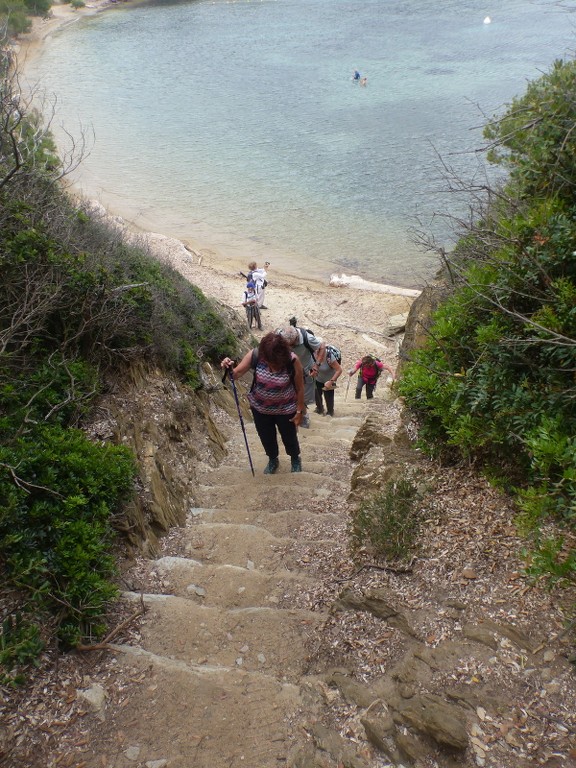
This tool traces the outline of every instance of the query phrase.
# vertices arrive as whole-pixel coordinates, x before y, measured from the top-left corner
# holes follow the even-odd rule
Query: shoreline
[[[273,263],[268,278],[275,299],[270,299],[271,311],[265,315],[277,326],[285,324],[292,315],[301,316],[300,324],[312,323],[321,336],[324,328],[337,327],[341,336],[346,328],[351,334],[349,341],[354,355],[364,355],[367,342],[372,351],[385,350],[390,358],[397,356],[396,341],[389,338],[388,329],[398,324],[398,319],[406,314],[413,300],[421,291],[367,280],[356,275],[333,274],[328,281],[313,277],[302,278],[297,275],[275,270]],[[115,214],[112,207],[106,207],[99,201],[92,201],[68,183],[69,193],[85,201],[95,214],[121,229],[131,242],[142,245],[157,258],[169,264],[209,295],[227,305],[241,310],[240,299],[244,285],[238,272],[247,270],[245,260],[221,251],[209,243],[203,243],[192,238],[180,239],[146,229]],[[54,32],[85,17],[119,6],[112,0],[95,0],[88,5],[77,10],[66,4],[54,5],[50,19],[34,19],[32,30],[17,41],[14,49],[24,76],[27,65],[38,56],[46,39]],[[138,0],[126,0],[126,4],[136,5]],[[266,321],[264,330],[272,330]]]

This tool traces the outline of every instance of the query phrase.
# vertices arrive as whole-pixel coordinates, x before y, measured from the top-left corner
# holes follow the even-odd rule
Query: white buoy
[[[490,16],[486,16],[483,23],[486,24],[490,24],[491,22],[491,18]]]

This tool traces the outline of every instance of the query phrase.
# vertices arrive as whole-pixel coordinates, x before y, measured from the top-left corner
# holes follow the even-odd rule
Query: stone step
[[[303,459],[305,456],[305,450],[308,445],[324,446],[330,446],[337,442],[340,448],[344,448],[352,443],[357,433],[357,428],[345,426],[339,429],[335,428],[331,430],[321,431],[305,430],[305,434],[300,433],[299,438]]]
[[[150,576],[159,578],[159,585],[163,593],[188,598],[202,605],[234,608],[279,606],[288,600],[294,600],[302,591],[310,586],[310,580],[303,574],[287,570],[278,570],[273,574],[228,564],[218,565],[206,564],[183,557],[164,557],[149,564]]]
[[[275,537],[264,528],[250,524],[236,524],[199,521],[196,525],[188,527],[184,530],[181,539],[182,554],[202,563],[227,564],[249,569],[274,571],[283,568],[286,553],[293,541],[292,539]]]
[[[252,483],[247,487],[241,485],[241,493],[234,487],[223,485],[201,485],[197,488],[202,505],[206,507],[221,508],[251,509],[273,513],[286,508],[288,499],[291,506],[305,508],[306,506],[313,507],[318,503],[330,498],[334,491],[329,478],[318,481],[311,487],[300,485],[297,480],[293,482],[278,482],[277,478],[282,477],[280,473],[274,476],[267,475],[263,477],[272,481],[263,487]],[[305,473],[292,473],[289,478],[299,477]],[[318,479],[325,476],[313,476]]]
[[[126,646],[115,646],[119,678],[146,677],[142,683],[132,688],[129,706],[117,708],[112,718],[98,724],[99,748],[97,755],[88,749],[82,754],[82,764],[90,768],[140,766],[160,761],[171,768],[213,768],[244,765],[248,768],[277,768],[285,764],[296,736],[290,725],[301,705],[298,687],[262,674],[247,672],[242,668],[225,669],[191,665]]]
[[[298,437],[303,456],[305,447],[308,443],[327,445],[337,443],[339,447],[345,449],[354,439],[358,431],[356,427],[343,425],[340,429],[317,429],[313,427],[309,429],[299,430]],[[248,461],[246,447],[244,441],[232,440],[227,445],[228,454],[223,463],[226,466],[248,466]],[[253,460],[257,460],[260,456],[265,457],[258,435],[248,433],[248,444]],[[279,454],[280,458],[284,457],[288,460],[282,444],[279,439]]]
[[[327,429],[329,430],[344,426],[355,427],[357,430],[364,420],[364,415],[351,412],[345,412],[337,413],[332,417],[315,413],[313,407],[309,412],[311,428],[318,428],[323,430]]]
[[[292,508],[275,511],[269,510],[265,512],[254,510],[246,511],[245,507],[214,509],[194,508],[191,512],[192,519],[198,521],[223,523],[250,524],[260,526],[275,536],[282,538],[292,538],[296,536],[303,525],[309,522],[318,523],[324,522],[328,525],[336,523],[340,516],[324,510],[324,505],[314,505],[313,509],[309,509],[309,504],[307,500],[302,509]]]
[[[264,673],[295,682],[304,672],[308,664],[307,635],[326,618],[320,613],[297,609],[285,609],[273,607],[256,607],[225,609],[201,605],[190,599],[168,595],[147,594],[142,597],[147,610],[140,624],[140,646],[147,651],[191,664],[236,668]],[[133,601],[140,601],[141,595],[132,592]]]
[[[224,462],[217,471],[200,473],[198,479],[200,486],[214,487],[214,482],[219,486],[228,486],[241,485],[243,489],[248,478],[255,487],[260,487],[264,493],[272,486],[279,485],[286,486],[287,482],[300,487],[315,487],[322,483],[321,474],[330,478],[330,482],[338,491],[345,492],[349,489],[349,474],[343,479],[333,478],[333,465],[325,461],[310,461],[303,465],[303,471],[299,473],[292,473],[290,460],[288,456],[281,454],[279,458],[280,466],[276,474],[272,475],[265,475],[263,471],[269,461],[264,454],[256,456],[252,456],[255,472],[254,478],[250,478],[251,471],[247,458],[244,466],[231,466]],[[286,477],[287,473],[290,477]]]

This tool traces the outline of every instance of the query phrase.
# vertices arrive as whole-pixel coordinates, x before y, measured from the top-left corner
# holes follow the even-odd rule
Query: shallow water
[[[361,0],[207,0],[164,2],[155,1],[83,18],[50,38],[28,73],[58,98],[58,122],[78,136],[82,126],[94,131],[95,143],[73,180],[84,192],[140,226],[210,246],[229,257],[267,259],[283,271],[321,277],[343,270],[387,283],[418,287],[433,273],[437,262],[410,242],[410,229],[419,226],[450,243],[446,223],[434,213],[457,212],[460,202],[446,193],[439,156],[466,177],[479,172],[475,150],[481,146],[482,111],[491,116],[574,44],[573,19],[554,2],[453,0]],[[354,67],[369,78],[364,89],[350,80]]]

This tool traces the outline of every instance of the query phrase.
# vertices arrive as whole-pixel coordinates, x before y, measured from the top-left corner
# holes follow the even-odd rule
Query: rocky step
[[[285,609],[273,607],[253,607],[228,609],[199,605],[195,601],[176,596],[152,594],[140,595],[133,593],[126,595],[136,601],[142,599],[147,609],[140,626],[140,647],[154,654],[200,666],[240,668],[249,671],[256,671],[294,682],[305,673],[308,663],[307,637],[325,618],[321,613],[298,609]]]
[[[299,431],[299,441],[301,450],[302,466],[304,472],[325,474],[328,462],[326,458],[325,449],[329,448],[332,454],[336,448],[345,458],[349,448],[357,434],[358,430],[357,426],[344,426],[338,429],[326,430],[312,428]],[[227,450],[227,455],[224,459],[221,466],[229,469],[236,468],[242,473],[251,471],[245,443],[233,440],[228,443]],[[256,435],[252,436],[248,434],[248,445],[255,474],[262,474],[268,460]],[[290,459],[286,454],[281,443],[279,443],[280,474],[290,474]],[[213,473],[208,472],[208,477]]]
[[[270,486],[281,485],[285,487],[289,482],[291,490],[293,486],[313,488],[323,481],[317,476],[322,475],[330,476],[330,482],[334,484],[335,491],[347,492],[349,485],[349,476],[352,472],[347,472],[347,476],[343,479],[332,478],[334,465],[324,461],[307,462],[303,467],[303,471],[298,473],[292,473],[290,458],[284,455],[279,457],[280,466],[276,474],[266,476],[263,471],[269,461],[264,455],[252,458],[263,468],[258,472],[259,466],[255,466],[255,474],[252,478],[248,460],[245,466],[231,466],[224,464],[216,471],[209,473],[203,473],[198,479],[200,487],[227,486],[233,491],[234,486],[240,486],[243,490],[247,482],[255,488],[260,488],[262,493],[267,493]],[[287,473],[290,477],[286,477]]]
[[[205,563],[234,565],[245,568],[273,571],[282,567],[286,551],[292,543],[293,539],[275,537],[265,529],[252,524],[239,524],[204,522],[199,522],[195,525],[187,528],[183,531],[181,539],[181,553],[188,557]]]
[[[282,538],[293,538],[306,522],[325,521],[328,526],[336,524],[340,520],[339,516],[328,511],[325,504],[316,504],[311,510],[308,499],[298,508],[272,510],[268,508],[265,512],[252,510],[248,512],[243,508],[226,508],[216,509],[194,508],[191,512],[192,520],[199,521],[222,523],[251,524],[256,525],[265,529],[273,535]],[[191,521],[190,526],[196,524]]]
[[[212,768],[244,765],[248,768],[277,768],[286,764],[286,756],[290,753],[295,737],[291,723],[301,704],[297,687],[260,673],[248,673],[241,667],[226,669],[193,665],[155,655],[138,648],[115,646],[120,677],[143,678],[142,682],[132,690],[129,707],[118,708],[113,719],[107,719],[99,724],[99,754],[84,751],[82,765],[90,768],[164,765],[173,768]]]
[[[286,570],[293,571],[299,569],[294,557],[294,538],[288,537],[282,538],[274,536],[266,529],[252,524],[238,524],[205,522],[187,529],[183,534],[181,541],[182,555],[205,565],[232,565],[249,570],[267,571],[273,573]],[[327,538],[319,538],[308,542],[300,535],[299,545],[309,550],[324,546],[334,546],[337,542]]]
[[[330,484],[330,477],[319,482],[318,477],[325,477],[314,475],[316,482],[312,487],[299,484],[299,480],[280,482],[275,478],[281,478],[281,473],[288,471],[281,463],[279,473],[274,476],[264,476],[272,481],[264,488],[258,485],[250,483],[234,487],[223,485],[198,486],[199,497],[203,506],[215,508],[229,508],[259,511],[268,511],[272,514],[279,510],[286,508],[288,502],[296,508],[307,505],[313,509],[316,503],[327,499],[335,492]],[[299,478],[305,473],[293,473],[289,476]]]
[[[364,420],[364,414],[356,414],[352,412],[346,412],[336,413],[331,417],[325,414],[317,414],[313,408],[309,410],[310,424],[310,428],[318,428],[324,430],[331,430],[336,427],[340,428],[346,426],[353,426],[357,429]]]
[[[358,431],[356,427],[352,426],[344,426],[341,428],[335,428],[331,430],[321,430],[315,431],[314,429],[306,430],[305,435],[299,434],[299,440],[302,451],[303,460],[306,455],[305,450],[308,445],[320,446],[329,446],[338,443],[339,447],[345,449],[345,445],[351,444]]]
[[[203,605],[231,608],[262,607],[277,606],[294,599],[311,584],[312,580],[300,573],[287,570],[280,570],[272,574],[252,569],[227,564],[221,565],[204,564],[200,562],[180,557],[164,557],[150,563],[149,570],[150,583],[157,583],[157,591],[176,596],[185,597]]]

